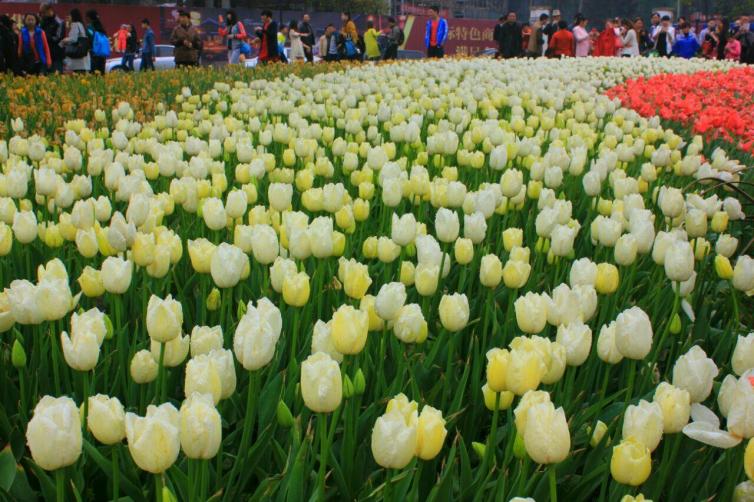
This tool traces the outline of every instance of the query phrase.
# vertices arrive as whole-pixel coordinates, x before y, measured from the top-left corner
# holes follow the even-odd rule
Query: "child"
[[[730,37],[727,41],[725,48],[725,60],[732,60],[737,61],[740,59],[741,51],[741,44],[739,40],[734,37]]]

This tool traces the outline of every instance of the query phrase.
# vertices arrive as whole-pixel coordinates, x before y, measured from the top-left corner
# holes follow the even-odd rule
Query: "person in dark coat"
[[[17,55],[18,49],[18,36],[14,29],[14,24],[10,17],[3,14],[0,18],[0,73],[7,72],[17,73],[19,68]]]
[[[40,15],[41,19],[40,26],[45,33],[49,47],[52,60],[50,70],[51,72],[62,73],[64,64],[63,64],[65,56],[64,50],[60,43],[65,36],[65,27],[63,22],[57,18],[51,4],[42,4],[40,8]]]
[[[506,16],[506,20],[500,28],[499,50],[500,54],[503,58],[512,58],[521,57],[523,48],[522,33],[522,27],[517,21],[517,17],[515,12],[511,11]]]
[[[298,26],[298,31],[301,35],[301,40],[304,46],[304,51],[307,62],[313,62],[313,49],[315,45],[315,33],[313,28],[310,23],[310,18],[309,14],[304,14],[301,21]]]
[[[274,62],[280,59],[278,51],[278,26],[272,17],[272,12],[269,10],[263,10],[261,14],[261,19],[264,25],[257,29],[256,33],[260,40],[258,61],[262,63]]]
[[[199,35],[195,28],[191,24],[189,14],[182,10],[179,14],[179,24],[174,28],[170,39],[175,48],[174,51],[174,59],[176,67],[183,66],[197,66],[199,63],[199,52],[201,48],[201,40]]]

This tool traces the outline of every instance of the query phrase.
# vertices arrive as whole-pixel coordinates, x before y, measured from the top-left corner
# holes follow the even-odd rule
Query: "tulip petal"
[[[708,445],[719,448],[726,449],[734,447],[740,443],[742,439],[731,434],[726,431],[721,430],[714,427],[709,423],[705,422],[692,422],[683,428],[683,433],[690,438]]]

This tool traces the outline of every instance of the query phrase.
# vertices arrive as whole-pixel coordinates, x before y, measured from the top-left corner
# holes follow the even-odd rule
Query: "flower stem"
[[[64,468],[60,468],[55,471],[56,487],[56,502],[65,502],[65,473]]]
[[[163,502],[163,486],[162,473],[154,475],[155,483],[155,498],[156,502]]]
[[[549,486],[550,498],[550,502],[557,502],[557,493],[556,470],[556,464],[552,464],[548,470]]]
[[[119,489],[120,479],[119,481],[120,473],[118,462],[119,453],[118,451],[119,445],[115,444],[111,451],[112,464],[113,482],[113,500],[117,501],[119,498]]]
[[[165,353],[165,343],[160,341],[160,352],[158,364],[158,376],[156,394],[156,398],[158,399],[158,403],[161,403],[165,401],[166,387],[164,383],[165,377],[164,359]]]
[[[318,501],[324,501],[325,497],[325,478],[327,462],[328,437],[327,424],[327,415],[324,413],[319,413],[317,418],[318,422],[318,433],[320,437],[320,464],[317,483],[318,497]]]

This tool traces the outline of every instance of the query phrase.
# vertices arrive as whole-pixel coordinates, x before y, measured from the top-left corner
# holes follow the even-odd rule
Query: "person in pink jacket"
[[[735,37],[731,37],[727,40],[724,51],[725,59],[730,60],[738,61],[740,59],[741,51],[741,44],[739,40]]]
[[[576,15],[576,23],[572,31],[574,36],[575,44],[575,57],[586,57],[590,54],[591,46],[591,41],[590,36],[586,29],[587,22],[589,21],[580,13]]]

